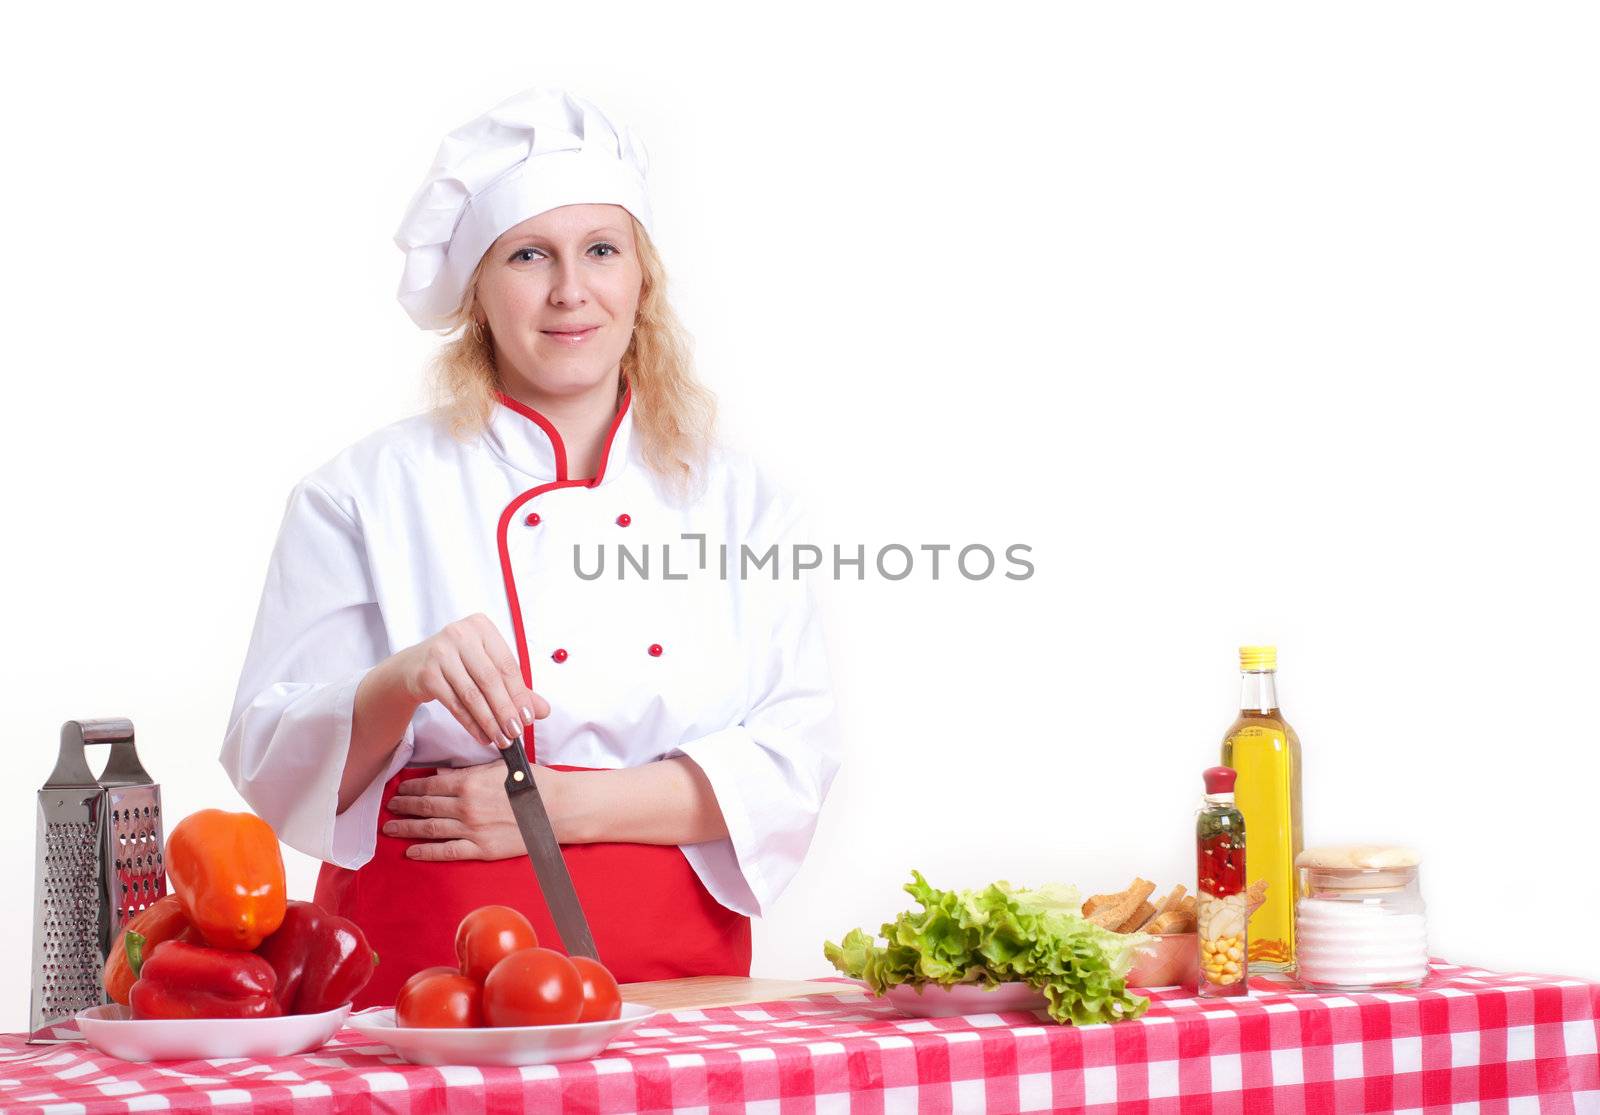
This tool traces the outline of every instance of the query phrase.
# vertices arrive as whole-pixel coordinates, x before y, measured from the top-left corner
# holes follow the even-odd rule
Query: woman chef
[[[419,967],[452,962],[456,923],[478,905],[509,904],[529,916],[543,944],[560,947],[507,801],[498,749],[522,735],[601,959],[621,982],[699,974],[749,974],[751,917],[765,913],[797,871],[840,760],[822,641],[804,583],[785,564],[740,568],[742,551],[787,560],[800,530],[794,505],[750,462],[710,443],[711,396],[694,380],[649,232],[645,150],[637,137],[587,100],[541,87],[512,97],[446,137],[395,238],[406,255],[399,299],[421,328],[461,331],[438,358],[444,406],[375,431],[302,479],[288,499],[221,755],[237,790],[289,845],[323,860],[315,900],[361,925],[383,960],[357,1006],[392,1002],[400,984]]]

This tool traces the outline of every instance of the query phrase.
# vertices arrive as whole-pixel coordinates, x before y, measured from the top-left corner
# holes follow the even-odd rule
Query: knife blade
[[[500,752],[508,770],[505,786],[508,798],[545,900],[567,953],[599,960],[588,924],[535,782],[522,740],[518,738]]]

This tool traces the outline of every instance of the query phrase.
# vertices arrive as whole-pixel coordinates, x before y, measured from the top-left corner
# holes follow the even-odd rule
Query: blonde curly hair
[[[686,497],[697,489],[715,432],[716,398],[694,375],[689,337],[668,301],[666,270],[643,225],[630,215],[643,275],[637,318],[630,343],[621,360],[619,392],[631,385],[634,431],[644,461],[670,491]],[[454,438],[467,443],[487,430],[503,386],[488,332],[471,328],[477,307],[476,289],[487,255],[479,262],[444,332],[460,332],[440,348],[431,361],[429,381],[435,410],[443,415]]]

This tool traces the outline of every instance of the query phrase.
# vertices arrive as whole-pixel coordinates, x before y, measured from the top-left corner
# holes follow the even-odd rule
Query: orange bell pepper
[[[207,809],[186,816],[168,836],[166,868],[173,893],[177,895],[187,916],[208,947],[252,951],[279,928],[285,917],[287,899],[285,870],[277,838],[270,825],[253,814]]]
[[[174,939],[193,941],[194,935],[187,915],[176,894],[168,894],[135,915],[118,935],[104,967],[103,979],[106,992],[115,1003],[128,1005],[130,990],[137,977],[132,969],[127,952],[127,932],[138,933],[144,940],[144,955],[148,956],[157,944]]]

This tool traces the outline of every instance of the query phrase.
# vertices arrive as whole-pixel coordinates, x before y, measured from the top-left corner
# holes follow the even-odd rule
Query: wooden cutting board
[[[860,991],[860,985],[831,981],[800,981],[728,976],[704,976],[620,984],[620,990],[624,1001],[650,1006],[659,1010],[695,1009],[731,1006],[819,995],[828,995]]]

